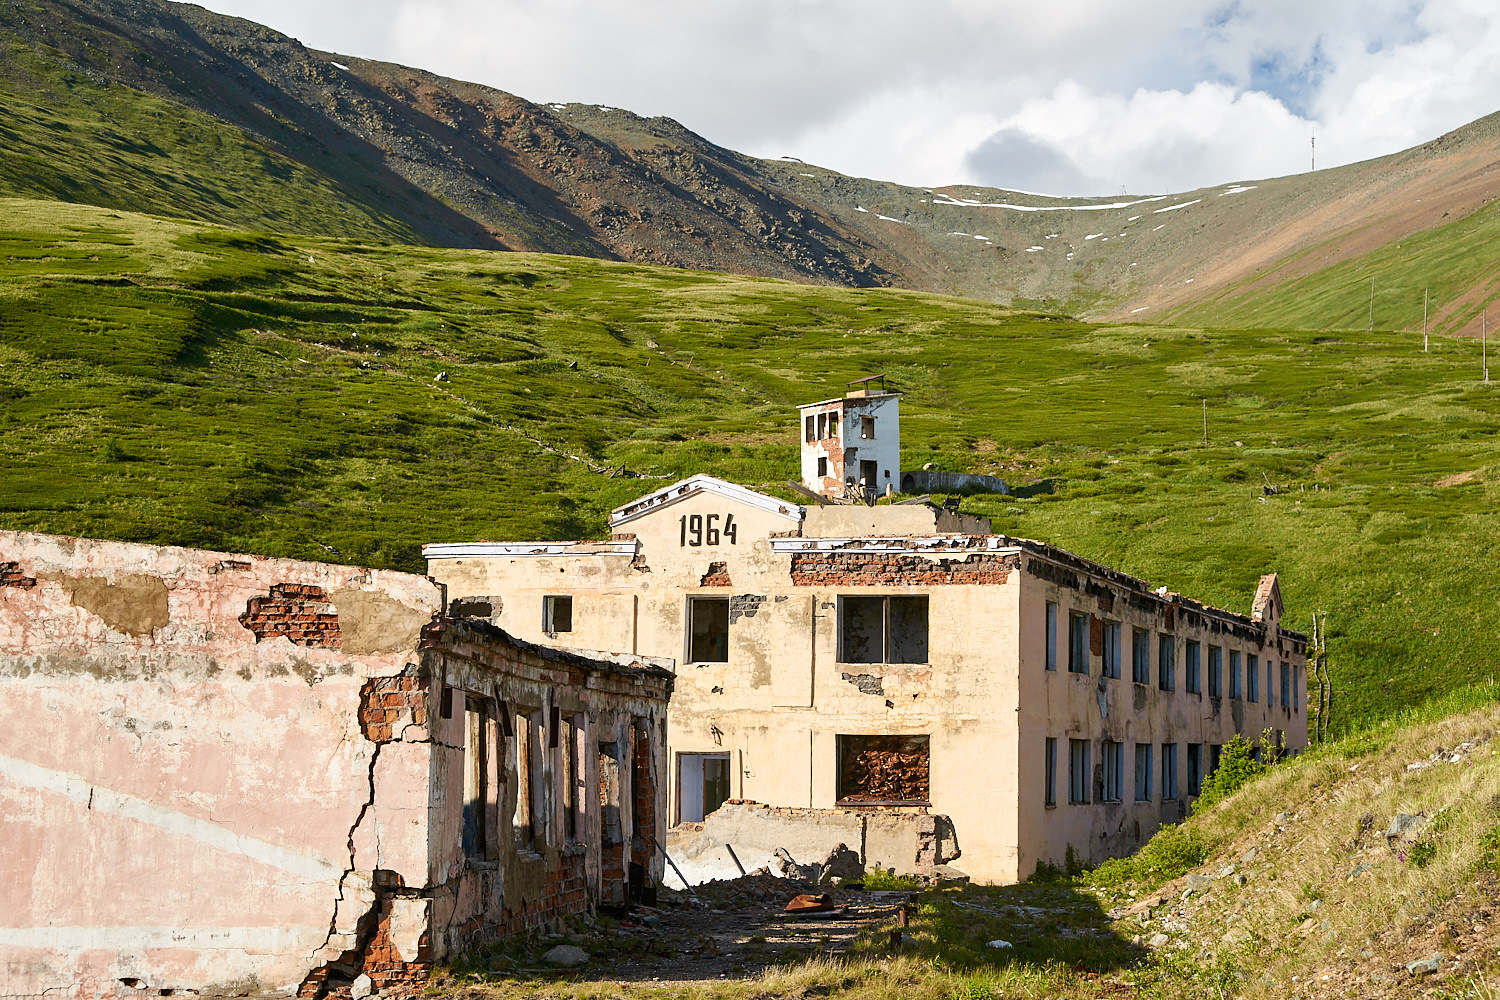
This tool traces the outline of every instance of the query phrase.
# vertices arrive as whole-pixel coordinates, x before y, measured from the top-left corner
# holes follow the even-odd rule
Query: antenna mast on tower
[[[1316,142],[1315,131],[1311,138],[1310,169],[1315,172],[1316,167],[1315,164]]]

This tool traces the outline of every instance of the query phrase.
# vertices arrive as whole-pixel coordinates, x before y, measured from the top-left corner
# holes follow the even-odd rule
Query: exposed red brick
[[[867,736],[863,737],[840,737],[839,786],[841,798],[850,801],[926,801],[929,797],[929,746],[926,740],[903,736]]]
[[[283,635],[300,646],[337,649],[341,647],[341,635],[336,612],[322,587],[304,584],[279,583],[272,586],[267,597],[256,597],[247,602],[246,612],[239,617],[240,624],[255,633],[256,641]]]
[[[696,583],[700,586],[734,586],[729,581],[729,564],[725,562],[708,562],[708,573],[703,574],[703,579]]]
[[[13,587],[23,589],[30,589],[37,586],[37,579],[23,574],[17,562],[12,561],[8,562],[0,562],[0,587]]]
[[[361,688],[358,715],[362,731],[366,738],[377,743],[389,742],[398,736],[403,723],[421,727],[427,725],[427,706],[428,688],[426,678],[409,675],[371,678]]]
[[[1018,568],[1018,558],[1010,554],[978,553],[959,558],[932,559],[924,556],[896,553],[803,552],[792,554],[791,574],[793,584],[800,586],[873,586],[952,585],[959,584],[1000,585],[1007,582],[1010,572]]]

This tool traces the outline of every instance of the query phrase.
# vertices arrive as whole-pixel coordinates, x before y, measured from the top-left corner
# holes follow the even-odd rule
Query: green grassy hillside
[[[1372,315],[1375,329],[1414,332],[1421,336],[1425,292],[1430,292],[1429,332],[1481,335],[1481,311],[1492,306],[1500,290],[1494,280],[1494,255],[1500,234],[1500,203],[1491,202],[1472,215],[1429,230],[1408,235],[1368,253],[1298,277],[1285,278],[1279,272],[1299,267],[1307,257],[1315,258],[1328,248],[1312,247],[1172,314],[1173,322],[1213,325],[1229,323],[1259,328],[1368,329]]]
[[[676,478],[702,470],[773,492],[797,472],[794,404],[838,393],[846,379],[884,371],[903,392],[904,465],[995,472],[1021,487],[1016,497],[969,496],[964,508],[992,515],[996,530],[1046,540],[1220,605],[1246,611],[1259,573],[1281,571],[1291,626],[1306,627],[1315,608],[1329,612],[1340,712],[1347,722],[1494,675],[1496,431],[1500,402],[1477,378],[1477,343],[1440,339],[1423,355],[1407,336],[1095,326],[963,300],[900,291],[836,289],[566,257],[404,247],[226,230],[73,205],[3,200],[0,220],[0,526],[420,569],[423,541],[600,535],[609,508]],[[605,476],[590,466],[654,477]],[[1264,497],[1266,480],[1286,489]]]

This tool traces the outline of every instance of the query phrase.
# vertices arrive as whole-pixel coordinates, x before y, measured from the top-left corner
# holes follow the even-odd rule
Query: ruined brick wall
[[[285,636],[295,644],[308,647],[339,649],[342,643],[337,613],[323,588],[309,584],[277,583],[270,588],[268,596],[251,598],[247,603],[246,612],[238,618],[242,625],[254,633],[257,642],[276,636]]]
[[[585,913],[591,908],[588,896],[584,847],[580,844],[558,851],[546,870],[541,895],[514,908],[506,907],[495,931],[502,935],[542,927],[554,919]]]
[[[428,678],[411,674],[403,674],[398,676],[371,678],[361,687],[358,717],[363,735],[372,742],[382,743],[401,738],[401,730],[407,725],[427,726],[427,700],[429,684]]]
[[[403,903],[393,891],[379,891],[375,908],[364,925],[360,947],[344,953],[337,962],[327,963],[313,970],[299,986],[296,995],[301,1000],[322,1000],[326,998],[350,1000],[352,980],[362,973],[370,977],[372,988],[387,1000],[416,997],[422,995],[434,963],[429,933],[424,933],[414,942],[405,943],[411,954],[404,956],[393,932],[394,909]]]
[[[710,563],[707,570],[700,580],[700,586],[707,587],[731,587],[732,585],[726,562],[716,561]]]
[[[1010,572],[1019,566],[1018,556],[1010,554],[977,553],[965,557],[932,559],[925,556],[897,553],[839,552],[796,552],[792,554],[791,575],[795,586],[896,586],[978,584],[1000,585],[1007,582]]]
[[[655,841],[658,836],[657,827],[656,802],[657,796],[651,757],[652,749],[651,742],[647,737],[647,731],[637,727],[634,731],[633,746],[633,828],[635,836],[632,849],[632,861],[648,868],[655,852]]]
[[[0,587],[13,587],[23,589],[30,589],[36,587],[37,579],[26,575],[22,572],[18,563],[14,561],[0,562]]]

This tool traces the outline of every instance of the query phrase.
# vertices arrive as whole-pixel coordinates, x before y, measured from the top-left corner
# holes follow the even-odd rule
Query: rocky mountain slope
[[[1442,234],[1430,252],[1381,284],[1381,294],[1398,294],[1403,308],[1377,317],[1383,327],[1410,328],[1412,297],[1436,285],[1433,320],[1438,330],[1468,332],[1491,293],[1479,272],[1457,279],[1437,246],[1500,192],[1500,120],[1492,116],[1412,150],[1352,166],[1174,194],[1058,199],[967,186],[924,189],[847,176],[801,162],[760,160],[720,147],[671,121],[590,105],[548,105],[406,67],[313,50],[264,26],[161,0],[9,0],[0,9],[0,194],[45,197],[185,216],[238,226],[461,247],[541,251],[851,286],[893,286],[1059,309],[1090,318],[1248,325],[1357,326],[1356,277],[1372,254],[1390,253],[1415,236]],[[1340,293],[1286,298],[1285,291],[1320,274]]]

